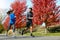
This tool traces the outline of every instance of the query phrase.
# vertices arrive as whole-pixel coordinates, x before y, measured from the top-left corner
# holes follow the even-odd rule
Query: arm
[[[33,19],[33,17],[29,17],[29,19]]]

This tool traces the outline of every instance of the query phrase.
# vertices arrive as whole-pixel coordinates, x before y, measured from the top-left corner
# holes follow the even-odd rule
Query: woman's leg
[[[12,25],[13,31],[14,33],[15,31],[15,25]]]
[[[12,37],[15,37],[15,25],[14,24],[12,25],[13,33]]]
[[[9,29],[10,30],[11,25],[9,25],[7,30],[6,37],[8,34]]]
[[[7,31],[7,33],[10,29],[11,25],[9,25]]]

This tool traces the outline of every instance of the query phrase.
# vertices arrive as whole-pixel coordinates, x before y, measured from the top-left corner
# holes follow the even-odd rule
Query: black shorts
[[[26,23],[26,27],[29,28],[32,26],[32,21],[29,21]]]

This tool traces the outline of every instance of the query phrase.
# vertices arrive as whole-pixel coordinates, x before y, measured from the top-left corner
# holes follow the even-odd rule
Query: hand
[[[33,17],[29,17],[29,19],[33,19]]]

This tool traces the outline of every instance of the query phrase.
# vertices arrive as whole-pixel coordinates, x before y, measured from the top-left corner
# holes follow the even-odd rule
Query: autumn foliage
[[[35,24],[39,24],[38,25],[43,23],[41,22],[46,22],[47,25],[53,25],[59,22],[58,20],[60,20],[56,18],[58,18],[59,15],[60,17],[59,11],[60,13],[60,10],[58,10],[60,7],[59,5],[57,8],[56,4],[56,0],[32,0],[33,6],[33,11],[34,17],[33,21],[34,19],[33,23]]]
[[[32,0],[33,5],[32,9],[33,7],[33,26],[35,24],[39,25],[43,23],[44,21],[47,25],[47,26],[51,25],[58,24],[60,19],[57,17],[60,17],[60,13],[58,12],[60,12],[59,7],[60,9],[60,6],[56,6],[56,0]],[[26,26],[26,16],[24,15],[23,17],[22,15],[26,9],[27,8],[26,5],[26,0],[20,1],[21,0],[16,0],[11,4],[11,8],[15,11],[16,19],[16,24],[15,22],[16,28],[20,28]],[[4,25],[7,26],[7,25],[8,24]],[[22,21],[23,20],[25,21]]]
[[[3,24],[5,30],[7,30],[9,25],[10,18],[11,17],[7,16],[2,24]]]
[[[20,28],[25,26],[26,24],[26,16],[24,15],[22,15],[26,9],[27,8],[26,5],[26,1],[24,0],[25,1],[15,0],[11,5],[12,10],[14,10],[16,16],[16,20],[15,24],[16,28]],[[3,23],[4,29],[7,29],[9,25],[10,17],[8,16],[4,21]]]

